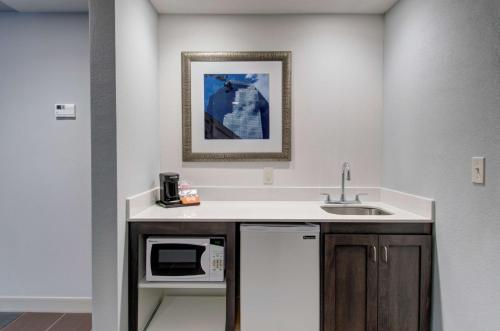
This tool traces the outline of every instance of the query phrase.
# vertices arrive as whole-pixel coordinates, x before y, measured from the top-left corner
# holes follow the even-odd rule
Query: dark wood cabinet
[[[140,299],[139,292],[140,270],[144,268],[144,260],[140,258],[141,247],[145,247],[144,241],[147,236],[177,236],[181,237],[186,236],[202,237],[209,236],[223,236],[226,240],[225,264],[226,276],[226,326],[225,331],[232,331],[236,330],[236,317],[237,309],[236,304],[237,292],[237,276],[236,272],[237,268],[237,245],[236,241],[237,235],[236,223],[230,222],[131,222],[129,225],[129,233],[128,298],[129,315],[128,316],[128,330],[133,331],[143,330],[139,325],[139,320],[138,315]]]
[[[378,310],[378,331],[424,331],[429,330],[431,266],[431,236],[427,235],[381,235],[378,240],[381,253],[379,263]]]
[[[324,319],[325,331],[377,331],[377,289],[378,285],[377,274],[378,265],[377,261],[378,235],[325,235],[325,248],[324,279],[325,283],[324,298]]]
[[[431,235],[326,234],[324,246],[324,286],[323,290],[324,320],[324,331],[429,331],[431,262]]]
[[[425,223],[346,223],[326,222],[320,224],[322,245],[321,265],[321,313],[322,331],[428,331],[430,327],[431,279],[431,257],[432,225]],[[142,301],[140,294],[144,292],[143,298],[149,300],[149,289],[139,287],[144,268],[144,240],[150,235],[181,236],[205,236],[210,235],[225,236],[227,241],[226,256],[226,331],[239,331],[238,319],[239,285],[239,224],[230,222],[139,222],[129,224],[129,330],[136,331],[143,328],[145,322],[139,308]]]

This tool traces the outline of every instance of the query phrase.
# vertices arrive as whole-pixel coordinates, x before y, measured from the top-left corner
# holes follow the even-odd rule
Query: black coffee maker
[[[180,200],[178,188],[179,178],[179,174],[167,172],[168,173],[162,173],[159,175],[160,183],[160,202],[166,205],[180,204]]]

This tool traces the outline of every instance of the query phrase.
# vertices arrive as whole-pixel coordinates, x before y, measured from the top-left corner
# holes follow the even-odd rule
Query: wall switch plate
[[[56,104],[55,107],[55,114],[56,118],[76,118],[76,108],[75,104]]]
[[[270,167],[266,167],[263,171],[263,179],[264,185],[272,185],[273,183],[274,176],[273,171],[274,169]]]
[[[472,160],[472,182],[476,184],[484,184],[485,182],[485,158],[483,157],[473,157]]]

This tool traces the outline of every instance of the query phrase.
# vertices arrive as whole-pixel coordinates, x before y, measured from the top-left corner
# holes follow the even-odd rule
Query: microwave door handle
[[[208,245],[204,245],[205,247],[205,249],[203,253],[202,254],[200,264],[201,262],[201,269],[205,272],[205,276],[210,276],[210,246]]]

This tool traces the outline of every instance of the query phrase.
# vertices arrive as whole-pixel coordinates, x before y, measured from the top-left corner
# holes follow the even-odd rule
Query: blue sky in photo
[[[230,80],[244,82],[252,84],[256,87],[265,99],[269,102],[269,74],[204,74],[204,109],[206,110],[211,95],[218,91],[220,88],[224,87],[224,82],[216,78],[218,76],[225,76],[227,80]]]

